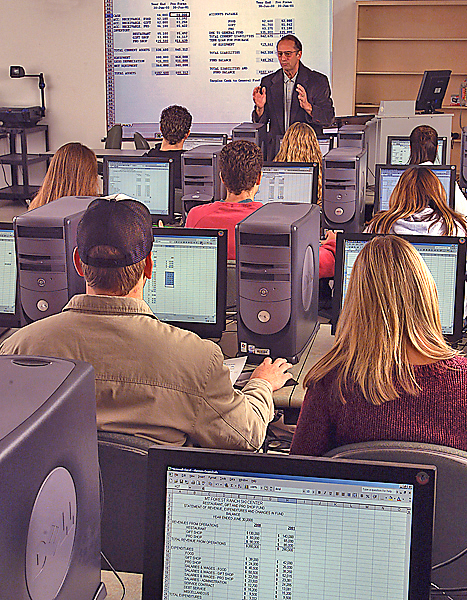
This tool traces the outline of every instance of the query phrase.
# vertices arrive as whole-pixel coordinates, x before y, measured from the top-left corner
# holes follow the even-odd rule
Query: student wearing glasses
[[[286,35],[277,43],[277,55],[281,68],[277,71],[266,76],[261,80],[260,85],[254,88],[253,93],[254,108],[252,115],[252,122],[269,123],[268,160],[274,159],[276,136],[283,135],[290,125],[296,122],[302,122],[307,123],[313,127],[318,135],[322,132],[322,127],[330,125],[334,118],[334,110],[328,78],[323,74],[309,69],[300,62],[302,54],[302,44],[295,35]]]

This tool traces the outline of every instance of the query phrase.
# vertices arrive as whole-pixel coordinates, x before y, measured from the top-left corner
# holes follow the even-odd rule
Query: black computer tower
[[[284,203],[272,202],[265,205],[236,225],[237,289],[237,329],[239,353],[248,356],[249,362],[261,362],[266,355],[272,358],[283,357],[294,363],[298,361],[309,340],[318,330],[318,290],[319,266],[320,208],[316,205],[297,203]]]

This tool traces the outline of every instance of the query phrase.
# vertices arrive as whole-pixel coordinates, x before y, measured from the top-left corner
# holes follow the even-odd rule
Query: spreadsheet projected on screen
[[[204,336],[220,337],[225,324],[225,287],[227,258],[226,243],[227,233],[223,230],[209,230],[178,228],[160,228],[154,227],[154,243],[152,251],[154,266],[152,278],[147,281],[142,296],[159,319],[193,331]]]
[[[317,203],[317,180],[318,168],[317,163],[265,163],[263,167],[261,181],[258,192],[255,196],[254,200],[264,203],[277,201],[280,202],[290,202],[313,203]]]
[[[429,269],[437,288],[442,332],[449,339],[457,339],[461,335],[462,327],[465,269],[465,240],[461,238],[430,236],[400,236],[411,243],[421,256]],[[335,325],[344,301],[353,265],[360,251],[372,236],[368,234],[338,234],[338,240],[336,248],[336,264],[335,293],[333,321]]]
[[[149,451],[145,571],[143,579],[143,599],[175,597],[262,600],[314,600],[318,598],[333,598],[337,600],[361,600],[366,597],[381,600],[428,599],[431,552],[419,537],[432,534],[423,514],[433,501],[428,499],[431,492],[416,482],[418,469],[403,473],[401,465],[379,465],[303,457],[277,457],[242,452],[208,451],[196,449],[192,452],[156,448]],[[420,504],[419,493],[426,497],[427,506]],[[433,473],[425,472],[426,484]]]

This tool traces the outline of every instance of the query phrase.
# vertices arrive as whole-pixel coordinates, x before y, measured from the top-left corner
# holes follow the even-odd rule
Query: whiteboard
[[[150,139],[158,128],[159,115],[162,109],[172,104],[184,105],[192,113],[194,124],[235,124],[250,120],[253,106],[252,91],[262,77],[280,67],[275,53],[277,41],[284,35],[292,33],[300,39],[303,45],[302,62],[310,68],[331,76],[331,50],[332,0],[189,0],[183,1],[105,0],[105,23],[108,127],[118,122],[124,124],[124,137],[130,137],[133,131],[138,131]]]

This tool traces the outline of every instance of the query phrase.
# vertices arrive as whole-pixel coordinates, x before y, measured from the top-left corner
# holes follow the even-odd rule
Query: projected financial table
[[[174,470],[168,472],[164,580],[164,599],[179,597],[198,599],[212,598],[216,600],[314,600],[328,598],[339,600],[361,600],[366,597],[384,600],[407,597],[410,547],[412,488],[406,485],[324,480],[235,473],[193,473]]]

